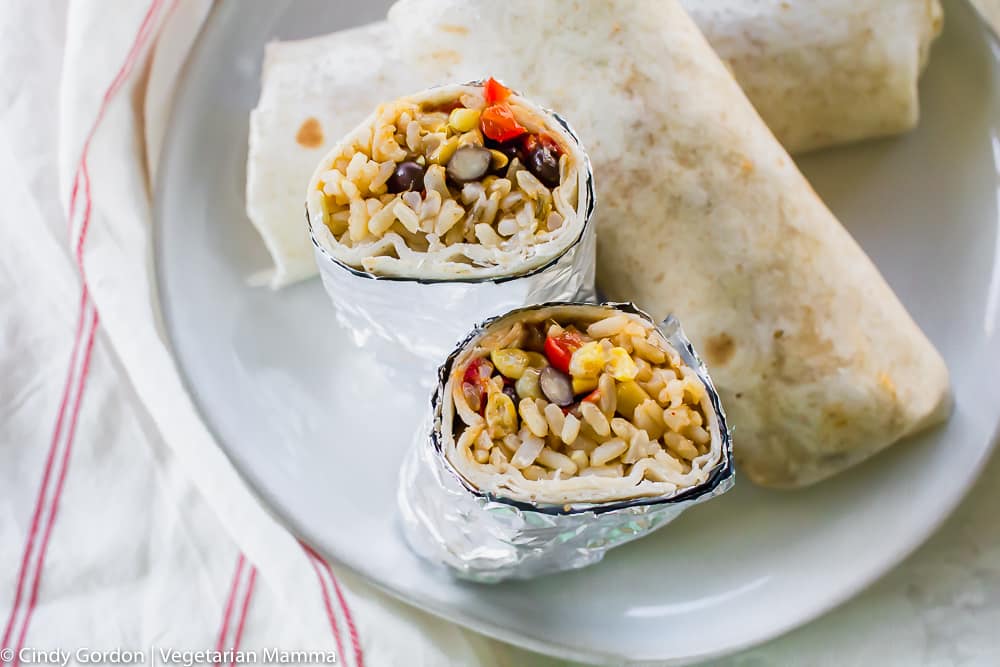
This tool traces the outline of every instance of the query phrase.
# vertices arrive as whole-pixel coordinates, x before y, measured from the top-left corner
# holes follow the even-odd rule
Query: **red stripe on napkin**
[[[11,665],[15,667],[20,663],[18,657],[37,602],[38,591],[47,548],[64,483],[76,430],[76,424],[89,370],[90,360],[99,319],[97,311],[90,302],[82,260],[82,251],[91,211],[91,201],[86,164],[88,148],[110,101],[130,72],[150,32],[153,18],[162,0],[154,0],[148,9],[127,56],[104,96],[96,118],[84,142],[74,179],[68,215],[71,227],[74,219],[80,182],[84,182],[87,200],[79,237],[75,249],[82,282],[80,309],[69,369],[33,515],[19,573],[14,602],[3,637],[3,648],[7,648],[21,605],[24,588],[33,559],[35,565],[28,605],[18,636],[17,645]],[[59,466],[59,473],[50,506],[46,505],[48,485],[60,449],[62,429],[67,407],[75,391],[69,429]],[[31,559],[40,520],[47,508],[49,512],[37,555]],[[80,349],[84,350],[79,376],[75,375]]]
[[[254,589],[257,571],[255,567],[252,567],[249,575],[249,580],[243,602],[239,620],[233,645],[234,658],[229,662],[229,667],[234,667],[236,660],[235,654],[239,650],[250,603]]]
[[[216,651],[220,652],[224,650],[225,640],[228,634],[234,604],[239,586],[241,576],[245,561],[244,555],[241,553],[238,558],[224,612],[222,625],[219,634],[216,646]],[[219,666],[218,661],[214,665]]]
[[[340,608],[343,613],[349,636],[351,640],[356,666],[363,667],[364,663],[364,658],[357,631],[350,608],[343,594],[336,576],[328,562],[324,559],[310,546],[299,539],[300,544],[306,552],[319,580],[329,621],[334,634],[338,650],[338,655],[342,659],[346,657],[343,651],[341,636],[338,622],[332,606],[328,586],[322,574],[321,567],[326,571],[334,587]]]

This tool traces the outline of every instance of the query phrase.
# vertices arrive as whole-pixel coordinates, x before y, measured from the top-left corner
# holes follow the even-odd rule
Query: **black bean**
[[[549,401],[559,406],[566,406],[573,403],[574,397],[572,386],[572,381],[568,375],[551,366],[548,366],[541,371],[539,383],[542,392]]]
[[[458,148],[449,160],[446,169],[448,176],[457,183],[463,183],[477,180],[486,174],[489,168],[491,156],[488,150],[482,147],[469,144]]]
[[[509,160],[519,156],[521,151],[521,140],[518,138],[504,142],[499,142],[487,137],[483,140],[486,148],[496,150],[507,156]]]
[[[560,178],[559,163],[559,155],[547,145],[541,142],[534,142],[533,147],[525,152],[524,161],[528,169],[544,184],[551,189],[559,185]]]
[[[519,402],[519,398],[516,391],[513,381],[512,381],[505,377],[505,382],[502,391],[505,394],[512,400],[515,406],[517,406]]]
[[[388,191],[395,194],[409,190],[421,192],[424,188],[424,168],[414,161],[406,161],[399,164],[392,175],[387,182]]]

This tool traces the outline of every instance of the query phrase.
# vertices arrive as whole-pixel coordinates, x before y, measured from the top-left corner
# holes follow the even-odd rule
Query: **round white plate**
[[[221,3],[202,35],[181,87],[157,187],[157,262],[163,314],[179,365],[207,423],[244,477],[294,531],[327,555],[408,602],[490,635],[547,653],[587,661],[665,660],[680,663],[731,652],[786,632],[853,596],[918,546],[952,510],[984,464],[997,428],[1000,372],[997,165],[1000,161],[998,63],[984,34],[965,4],[949,3],[945,33],[936,45],[921,87],[923,116],[919,130],[903,137],[820,153],[799,161],[815,187],[876,261],[909,310],[943,353],[952,372],[958,407],[947,426],[905,443],[831,481],[801,492],[770,492],[740,480],[734,492],[689,512],[651,537],[613,551],[599,566],[531,582],[486,586],[459,582],[410,554],[395,523],[396,466],[428,401],[412,376],[379,368],[367,352],[354,349],[337,325],[317,280],[276,293],[247,286],[246,278],[269,263],[262,245],[245,216],[243,195],[248,113],[257,100],[262,49],[268,40],[314,35],[380,17],[385,4],[358,1],[348,16],[342,3],[300,2]]]

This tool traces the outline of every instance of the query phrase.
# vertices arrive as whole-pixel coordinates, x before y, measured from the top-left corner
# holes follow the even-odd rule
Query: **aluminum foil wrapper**
[[[457,355],[500,317],[494,317],[482,323],[451,354],[438,371],[438,385],[432,396],[430,417],[419,431],[402,465],[397,497],[404,534],[414,551],[427,560],[448,566],[457,577],[490,584],[508,579],[526,579],[549,573],[580,568],[599,562],[609,549],[641,537],[669,523],[687,508],[726,492],[735,484],[731,436],[720,399],[704,365],[676,319],[670,316],[657,326],[669,344],[678,351],[683,362],[695,370],[705,386],[718,421],[722,444],[722,457],[703,482],[666,497],[648,497],[607,503],[554,505],[534,504],[498,497],[473,487],[454,468],[443,451],[441,425],[446,383]],[[605,303],[609,307],[639,315],[652,325],[653,319],[630,303]],[[543,303],[530,309],[556,305],[578,305],[562,303]]]
[[[585,151],[580,147],[585,162],[581,165],[585,185],[579,189],[579,209],[584,212],[584,223],[577,239],[561,254],[542,266],[520,274],[489,278],[437,280],[380,276],[349,265],[330,254],[317,239],[306,211],[306,218],[322,283],[334,306],[338,322],[350,332],[356,344],[368,346],[381,361],[392,366],[418,364],[424,367],[423,377],[430,377],[433,370],[472,327],[486,318],[528,304],[548,301],[595,300],[596,244],[593,217],[596,200],[592,167]],[[551,110],[542,109],[553,117],[579,145],[579,138],[563,118]]]

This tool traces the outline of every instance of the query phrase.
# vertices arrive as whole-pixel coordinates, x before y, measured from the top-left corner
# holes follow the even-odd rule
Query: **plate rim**
[[[856,597],[892,571],[937,533],[980,479],[983,471],[1000,443],[1000,423],[998,419],[987,443],[970,466],[974,471],[962,485],[950,487],[946,497],[934,507],[933,516],[891,551],[892,556],[817,604],[805,605],[794,621],[780,624],[752,639],[729,644],[723,648],[683,655],[641,655],[584,650],[548,639],[538,638],[504,625],[462,615],[447,605],[429,602],[387,585],[337,556],[332,550],[314,546],[316,550],[335,565],[344,568],[382,592],[415,608],[490,638],[551,657],[591,664],[656,662],[669,665],[685,665],[735,654],[773,640],[814,621]],[[162,140],[153,187],[153,223],[151,227],[153,274],[156,284],[154,308],[166,335],[165,344],[173,360],[178,377],[199,420],[234,470],[264,510],[277,519],[290,534],[316,546],[322,541],[309,539],[309,531],[297,527],[296,522],[244,469],[211,424],[205,404],[175,351],[176,330],[165,293],[165,260],[162,239],[167,222],[165,208],[167,175],[179,129],[178,112],[191,92],[191,70],[201,58],[213,33],[226,29],[224,9],[230,3],[212,3],[177,76]],[[272,10],[278,17],[292,5],[289,1],[271,3]],[[990,50],[995,64],[1000,68],[1000,49]],[[980,31],[986,32],[978,12],[973,12],[980,24]]]

